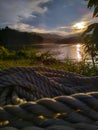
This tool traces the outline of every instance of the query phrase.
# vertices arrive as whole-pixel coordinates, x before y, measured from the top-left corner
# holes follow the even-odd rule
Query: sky
[[[46,33],[55,33],[63,35],[71,35],[79,33],[83,31],[87,26],[88,25],[94,22],[98,21],[98,18],[92,18],[92,16],[93,10],[87,9],[87,2],[86,2],[83,0],[0,0],[0,28],[4,28],[6,26],[23,31]]]

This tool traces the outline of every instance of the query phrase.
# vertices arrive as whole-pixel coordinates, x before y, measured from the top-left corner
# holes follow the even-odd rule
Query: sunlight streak
[[[81,54],[80,50],[81,52],[81,46],[82,45],[78,44],[77,43],[76,48],[77,60],[80,61],[81,61],[82,57]]]

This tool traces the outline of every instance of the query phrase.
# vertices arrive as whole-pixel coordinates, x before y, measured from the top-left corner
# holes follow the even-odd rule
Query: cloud
[[[17,29],[21,31],[33,32],[42,33],[52,33],[62,35],[69,35],[70,33],[66,31],[58,29],[59,28],[55,29],[51,29],[53,30],[46,29],[42,27],[35,27],[28,24],[20,23],[18,24],[9,26],[10,28]],[[71,34],[73,34],[72,32]]]
[[[40,28],[36,27],[35,27],[31,25],[23,23],[18,23],[20,24],[10,25],[9,27],[14,29],[22,31],[33,32],[44,33],[48,33],[54,31],[52,30],[47,30],[43,28],[38,27]]]
[[[18,23],[20,24],[10,25],[9,27],[17,30],[30,32],[34,29],[34,26],[28,25],[30,24]]]
[[[43,33],[58,33],[64,35],[68,35],[73,34],[80,33],[84,30],[78,30],[73,27],[73,25],[77,23],[84,22],[86,26],[87,25],[90,24],[94,22],[98,22],[96,18],[92,19],[92,15],[91,11],[87,10],[87,8],[85,2],[77,0],[36,0],[0,0],[0,26],[2,27],[9,26],[9,27],[23,31],[29,31],[29,32],[33,31]]]
[[[84,24],[84,29],[82,30],[78,30],[82,32],[87,29],[88,25],[90,25],[90,24],[98,22],[98,18],[97,17],[93,18],[93,16],[92,18],[93,14],[94,13],[90,12],[86,14],[81,17],[78,21],[74,21],[73,23],[73,27],[76,23],[80,23],[83,22]]]
[[[57,28],[60,30],[65,29],[69,29],[71,27],[69,26],[62,26]]]
[[[57,30],[61,33],[61,31],[64,35],[64,31],[66,35],[71,33],[72,31],[72,30],[71,26],[61,26],[56,29]]]
[[[43,14],[48,11],[48,8],[44,6],[45,7],[41,7],[41,3],[42,4],[46,3],[52,0],[0,0],[0,25],[2,26],[15,24],[21,22],[22,19],[33,19],[37,17],[34,14],[34,13]]]
[[[98,22],[98,18],[96,17],[93,18],[93,12],[89,12],[89,13],[83,16],[80,20],[83,21],[88,25],[93,23]]]
[[[72,23],[70,26],[62,26],[57,28],[58,32],[64,35],[69,35],[78,34],[84,31],[80,29],[77,29],[73,26],[76,25]],[[76,21],[76,23],[77,23],[77,22]]]
[[[79,20],[78,18],[78,20],[73,22],[71,28],[75,33],[82,33],[88,26],[89,25],[93,23],[98,22],[98,18],[94,17],[96,18],[91,17],[93,16],[93,12],[91,11],[90,11],[84,15],[82,17],[81,16]],[[75,29],[74,26],[74,25],[78,23],[83,23],[84,25],[84,29],[80,29],[79,31],[79,29]]]
[[[50,29],[48,28],[47,30],[47,26],[43,23],[39,23],[42,25],[36,27],[31,25],[32,24],[22,23],[20,21],[20,23],[9,26],[11,27],[19,30],[32,32],[45,33],[54,33],[67,36],[68,35],[70,35],[82,33],[87,26],[87,25],[91,24],[91,23],[96,21],[97,23],[97,19],[95,17],[93,20],[92,16],[92,12],[90,12],[86,14],[81,17],[77,20],[72,22],[72,23],[67,26],[66,25],[64,26],[60,26],[56,28]],[[85,27],[84,29],[77,29],[73,26],[77,23],[81,23],[79,22],[83,22]],[[36,18],[36,16],[31,16],[34,17]]]
[[[89,10],[86,8],[80,7],[77,9],[79,13],[84,15],[89,13]]]

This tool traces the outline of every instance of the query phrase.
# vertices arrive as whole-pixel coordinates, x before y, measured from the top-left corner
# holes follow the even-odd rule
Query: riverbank
[[[31,67],[36,66],[49,67],[57,69],[64,70],[77,73],[88,76],[97,75],[98,69],[98,67],[96,67],[94,68],[90,63],[86,62],[86,60],[84,59],[80,61],[72,60],[68,58],[65,58],[62,63],[62,61],[55,58],[53,54],[49,52],[42,52],[44,53],[39,52],[35,49],[31,49],[29,48],[28,50],[28,48],[16,51],[11,51],[3,47],[0,47],[0,69],[3,69],[15,66]]]
[[[41,58],[40,60],[34,60],[36,61],[29,59],[18,59],[16,60],[0,60],[0,69],[3,69],[15,66],[17,67],[18,66],[28,67],[39,66],[52,68],[56,69],[65,70],[67,71],[76,73],[88,76],[96,75],[98,74],[98,70],[97,66],[95,69],[93,66],[92,67],[90,63],[86,63],[83,61],[79,62],[75,62],[69,59],[66,59],[65,62],[61,62],[61,61],[55,59],[51,59],[43,60],[41,62]]]

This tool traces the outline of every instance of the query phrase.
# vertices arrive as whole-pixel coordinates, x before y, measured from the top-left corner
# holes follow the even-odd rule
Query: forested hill
[[[15,49],[22,47],[26,45],[29,45],[35,43],[42,43],[43,41],[43,39],[39,34],[32,32],[33,33],[29,32],[21,32],[17,30],[12,29],[8,27],[3,28],[5,29],[0,29],[0,45],[1,45],[10,49],[11,48],[12,49],[17,48]]]
[[[71,36],[67,37],[61,36],[57,34],[45,33],[27,32],[22,32],[14,29],[8,28],[10,27],[6,27],[2,29],[0,29],[0,45],[5,47],[9,49],[19,49],[24,47],[25,45],[25,47],[30,46],[33,44],[42,43],[49,43],[64,44],[76,43],[80,43],[81,41],[81,40],[80,36],[76,35],[78,36]]]
[[[57,43],[58,43],[61,44],[59,43],[64,44],[71,44],[78,43],[82,43],[82,39],[80,35],[75,35],[77,36],[73,35],[75,36],[66,37],[62,39],[57,41]]]

